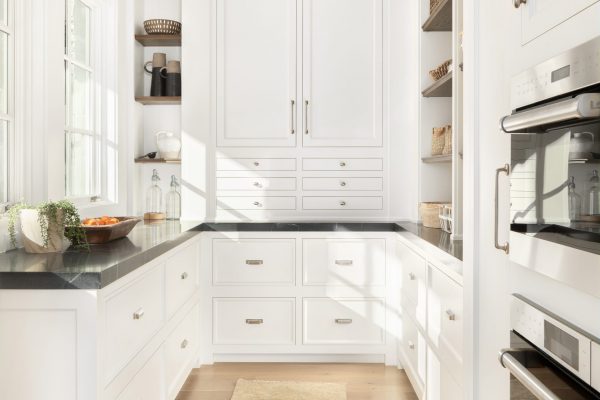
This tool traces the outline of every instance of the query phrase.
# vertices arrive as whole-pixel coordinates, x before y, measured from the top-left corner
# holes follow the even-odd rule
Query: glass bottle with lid
[[[574,175],[569,178],[568,191],[569,213],[569,217],[571,221],[575,221],[580,218],[582,201],[581,197],[575,190],[576,188]]]
[[[589,182],[588,196],[589,206],[589,211],[588,209],[590,215],[600,215],[600,177],[597,170],[593,170],[593,174]]]
[[[146,209],[147,213],[162,213],[162,191],[159,185],[160,178],[156,169],[154,169],[152,177],[152,184],[147,191],[146,198]]]
[[[166,196],[166,218],[169,220],[179,220],[181,216],[181,198],[180,194],[178,190],[179,186],[180,186],[174,174],[171,178],[170,190]]]

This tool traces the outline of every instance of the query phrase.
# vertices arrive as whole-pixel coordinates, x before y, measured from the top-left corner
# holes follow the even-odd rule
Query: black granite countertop
[[[175,247],[203,232],[215,231],[220,232],[234,231],[247,232],[409,232],[426,241],[458,259],[462,259],[462,242],[451,242],[449,234],[437,229],[426,228],[415,223],[401,222],[368,223],[362,222],[300,223],[208,223],[166,221],[161,223],[140,224],[125,238],[103,245],[92,245],[90,251],[70,249],[63,253],[41,254],[30,254],[21,249],[0,254],[0,289],[84,289],[93,290],[103,288]]]

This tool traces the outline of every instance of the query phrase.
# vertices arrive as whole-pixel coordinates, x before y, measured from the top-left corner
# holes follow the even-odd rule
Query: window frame
[[[8,129],[5,134],[4,143],[5,154],[2,155],[0,160],[4,165],[5,176],[2,177],[3,189],[4,197],[0,197],[0,212],[9,203],[16,200],[17,193],[13,186],[16,181],[17,163],[15,139],[15,72],[16,68],[15,49],[15,0],[5,0],[7,4],[7,15],[6,13],[7,24],[0,23],[0,33],[7,33],[7,67],[8,71],[7,78],[7,114],[0,113],[0,122],[7,122]]]

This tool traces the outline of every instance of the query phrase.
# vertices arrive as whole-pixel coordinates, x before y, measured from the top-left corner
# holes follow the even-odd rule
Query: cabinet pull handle
[[[253,185],[254,186],[258,188],[262,188],[262,184],[259,182],[254,182]]]
[[[258,161],[254,161],[253,164],[253,165],[257,167],[261,165],[260,164]]]
[[[247,319],[245,320],[246,324],[251,325],[259,325],[264,323],[263,319]]]
[[[254,202],[253,205],[257,207],[262,207],[262,204],[259,202]]]
[[[496,169],[495,186],[495,211],[494,234],[495,248],[504,251],[507,255],[509,252],[509,243],[507,242],[501,245],[498,238],[499,234],[498,230],[499,228],[499,177],[501,173],[505,173],[508,176],[510,173],[510,167],[507,163],[503,167]]]
[[[347,165],[345,161],[340,161],[339,166],[342,167],[346,167],[346,165]]]
[[[185,349],[188,345],[189,343],[187,339],[184,339],[181,344],[181,346],[180,344],[181,349]]]
[[[291,134],[294,135],[295,133],[295,102],[296,104],[295,100],[291,100]]]
[[[335,264],[337,265],[344,266],[349,266],[353,265],[353,260],[335,260]]]
[[[513,0],[514,7],[518,9],[522,5],[527,3],[527,0]]]
[[[307,100],[305,100],[305,109],[304,116],[305,134],[308,135],[309,133],[309,128],[308,123],[309,117],[308,119],[309,105],[309,101]]]
[[[347,203],[345,201],[341,201],[339,202],[340,206],[346,206]]]
[[[416,277],[414,273],[409,273],[408,275],[410,280],[413,281],[417,278]]]
[[[257,259],[253,260],[246,260],[246,264],[249,265],[263,265],[263,260]]]
[[[448,317],[448,320],[453,321],[457,320],[456,319],[456,314],[451,310],[447,310],[446,313]]]
[[[348,184],[344,181],[341,181],[340,184],[340,186],[344,187]]]
[[[188,278],[188,274],[187,272],[183,272],[181,275],[181,279],[184,280]]]
[[[136,312],[133,313],[133,319],[135,320],[139,320],[144,316],[144,312],[145,313],[143,308],[139,308]]]
[[[415,345],[412,341],[408,341],[408,345],[409,349],[413,350],[415,349]]]
[[[335,323],[338,324],[352,324],[352,319],[335,319]]]

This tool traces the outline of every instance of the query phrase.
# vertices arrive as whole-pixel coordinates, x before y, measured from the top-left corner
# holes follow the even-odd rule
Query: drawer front
[[[237,158],[233,159],[229,158],[218,158],[216,161],[216,165],[217,171],[296,171],[296,159],[280,159],[258,158]]]
[[[161,346],[151,358],[137,374],[125,389],[118,397],[118,400],[164,400],[165,397],[163,358],[163,349]]]
[[[430,266],[430,284],[428,294],[428,334],[439,355],[440,359],[455,376],[457,381],[462,381],[463,333],[463,288],[435,268]]]
[[[415,324],[411,318],[404,316],[402,319],[402,331],[403,333],[401,347],[409,367],[411,378],[416,379],[417,387],[422,393],[426,379],[426,369],[427,347],[425,338],[417,328]]]
[[[401,282],[402,304],[423,328],[425,326],[427,293],[427,282],[426,277],[427,265],[427,261],[402,243],[398,243],[397,250],[397,257],[400,263],[402,273],[401,276]]]
[[[295,298],[213,298],[213,344],[218,345],[224,344],[231,345],[261,344],[266,345],[295,345]]]
[[[279,177],[263,178],[258,177],[256,178],[246,178],[241,177],[237,178],[217,178],[217,190],[220,191],[296,191],[296,178]]]
[[[154,269],[133,284],[106,301],[106,345],[107,351],[106,355],[107,367],[106,372],[108,380],[116,375],[126,364],[147,342],[163,324],[164,316],[164,307],[162,291],[163,285],[163,266]]]
[[[303,178],[303,190],[308,191],[379,191],[383,190],[383,178],[377,177],[372,178],[366,177],[349,177],[315,178]]]
[[[341,197],[303,197],[303,209],[308,210],[381,210],[383,207],[383,197],[365,197],[349,196],[345,197],[339,196]]]
[[[386,262],[385,252],[386,248],[385,239],[303,239],[303,280],[305,285],[362,286],[385,286]]]
[[[189,366],[195,356],[197,355],[199,346],[199,305],[195,305],[184,319],[169,336],[165,342],[165,349],[166,381],[168,398],[175,398],[181,386],[187,377],[189,370]]]
[[[214,239],[212,263],[213,269],[213,284],[218,285],[295,285],[295,239],[241,239],[237,240],[223,239]]]
[[[461,386],[451,373],[451,368],[443,363],[432,350],[427,351],[427,377],[426,382],[427,400],[463,400],[465,397]],[[523,398],[519,396],[518,398]]]
[[[243,196],[237,197],[227,197],[221,196],[217,198],[217,204],[220,209],[227,210],[254,210],[258,211],[267,210],[296,210],[296,197],[266,197],[262,196],[248,197]]]
[[[199,267],[198,250],[197,245],[190,245],[180,250],[166,262],[165,272],[166,294],[166,302],[167,318],[170,319],[185,302],[198,289],[198,271]]]
[[[368,158],[363,159],[359,158],[305,158],[303,161],[303,170],[308,171],[383,171],[383,159],[375,158],[370,159]]]
[[[305,298],[303,310],[303,328],[304,344],[384,344],[385,319],[384,304],[383,299],[342,299],[320,298]]]

